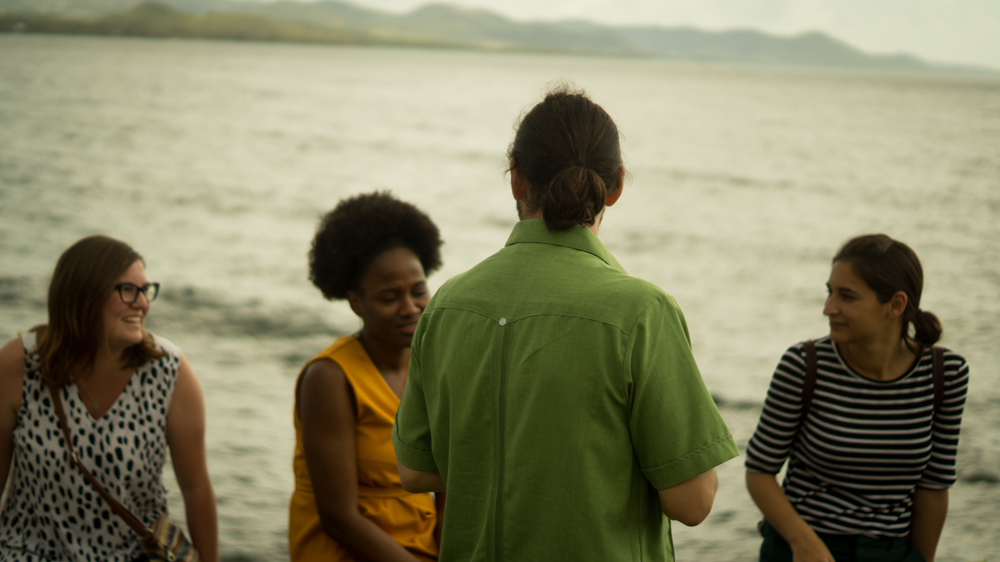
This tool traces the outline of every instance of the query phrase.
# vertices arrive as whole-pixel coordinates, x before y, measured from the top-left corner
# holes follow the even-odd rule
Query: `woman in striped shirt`
[[[918,257],[908,246],[883,234],[860,236],[847,242],[834,257],[823,314],[829,318],[830,335],[814,342],[816,357],[815,385],[810,404],[803,400],[807,367],[806,345],[802,342],[786,350],[773,376],[759,424],[747,448],[747,489],[765,516],[760,561],[828,562],[852,560],[932,562],[948,508],[948,488],[955,482],[955,458],[968,381],[968,367],[963,357],[943,349],[943,396],[936,400],[932,346],[941,336],[941,324],[935,315],[918,307],[924,278]],[[781,488],[774,479],[787,458],[790,464]]]

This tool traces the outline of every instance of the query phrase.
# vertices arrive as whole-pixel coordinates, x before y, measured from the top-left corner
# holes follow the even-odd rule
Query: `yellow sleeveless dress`
[[[357,404],[356,437],[359,512],[375,523],[419,560],[429,562],[438,559],[438,546],[433,536],[436,520],[434,500],[427,494],[412,494],[402,488],[396,465],[396,458],[391,441],[391,432],[399,401],[355,337],[347,336],[340,338],[307,363],[302,372],[312,363],[321,359],[331,359],[340,366],[353,390]],[[319,517],[303,451],[301,426],[297,411],[297,401],[293,412],[296,441],[293,463],[295,478],[295,489],[290,502],[289,527],[289,547],[291,562],[355,562],[354,558],[323,531]]]

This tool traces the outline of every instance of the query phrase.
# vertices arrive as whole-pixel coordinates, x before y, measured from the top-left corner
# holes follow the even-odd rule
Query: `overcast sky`
[[[601,23],[624,24],[690,25],[707,29],[752,28],[785,35],[811,30],[822,30],[870,53],[888,53],[907,52],[932,61],[983,65],[1000,69],[1000,0],[433,0],[437,2],[485,8],[519,20],[584,19]],[[424,0],[349,0],[357,4],[394,11],[407,11],[428,2]]]

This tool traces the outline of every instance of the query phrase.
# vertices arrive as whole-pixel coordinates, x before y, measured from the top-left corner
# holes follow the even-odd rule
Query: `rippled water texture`
[[[1000,80],[703,65],[644,59],[215,42],[0,35],[0,339],[43,321],[46,283],[59,253],[82,235],[101,232],[128,240],[147,258],[147,274],[165,287],[150,316],[150,328],[181,346],[203,382],[208,405],[210,467],[219,497],[223,555],[228,561],[286,559],[286,502],[292,488],[292,391],[299,365],[337,335],[359,327],[346,305],[326,303],[306,279],[305,256],[318,216],[349,194],[385,188],[427,210],[443,229],[445,268],[430,279],[433,287],[501,248],[516,217],[503,170],[515,120],[551,84],[564,78],[589,91],[619,123],[630,176],[623,199],[607,214],[600,237],[632,274],[652,280],[676,297],[685,311],[704,376],[742,448],[753,429],[773,366],[788,344],[826,333],[821,311],[830,258],[840,243],[859,232],[884,231],[913,245],[927,272],[922,308],[938,313],[946,328],[943,344],[966,355],[974,372],[951,511],[938,561],[993,559],[1000,538],[1000,386],[997,323],[1000,317]],[[734,460],[720,470],[721,486],[713,516],[698,529],[676,528],[674,535],[681,560],[755,560],[757,512],[743,489],[742,463]],[[184,514],[173,485],[174,513]]]

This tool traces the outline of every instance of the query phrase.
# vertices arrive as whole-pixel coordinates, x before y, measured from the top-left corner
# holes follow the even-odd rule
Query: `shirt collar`
[[[566,247],[589,253],[599,258],[613,268],[624,273],[624,269],[604,246],[595,234],[588,228],[581,225],[577,225],[565,230],[556,231],[548,229],[543,219],[525,219],[518,222],[515,226],[507,241],[506,246],[521,243],[540,243]]]

